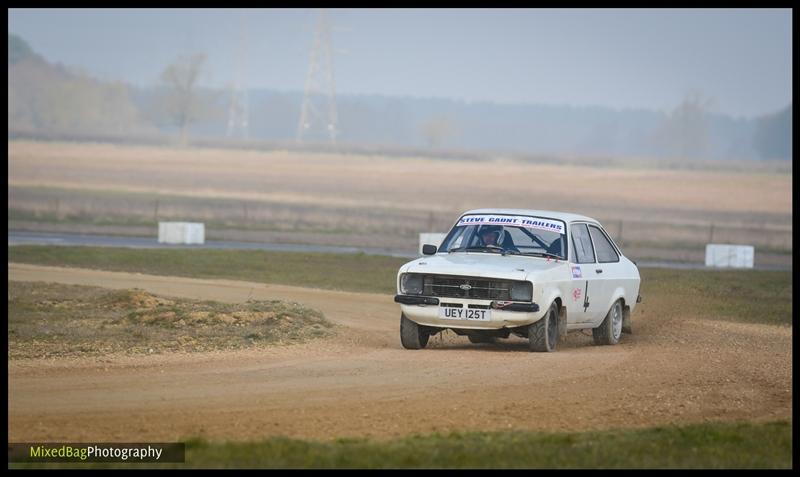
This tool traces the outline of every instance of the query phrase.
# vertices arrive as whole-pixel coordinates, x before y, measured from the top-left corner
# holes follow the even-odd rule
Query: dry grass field
[[[502,207],[567,210],[599,218],[625,246],[651,245],[663,249],[701,246],[713,237],[716,242],[753,244],[765,250],[791,253],[792,172],[768,170],[756,163],[750,168],[739,163],[728,172],[716,168],[705,170],[658,169],[647,163],[604,166],[497,158],[480,161],[474,160],[384,157],[380,156],[201,148],[177,148],[105,144],[8,141],[9,225],[16,228],[117,227],[117,233],[153,231],[157,220],[206,220],[209,238],[270,240],[415,249],[418,232],[447,230],[460,212],[471,208]]]

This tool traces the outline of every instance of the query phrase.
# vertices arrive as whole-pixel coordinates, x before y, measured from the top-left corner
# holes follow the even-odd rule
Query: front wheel
[[[554,302],[543,317],[538,321],[530,325],[528,329],[529,345],[530,351],[539,352],[551,352],[555,351],[558,338],[558,305]]]
[[[614,345],[618,343],[622,332],[623,315],[622,304],[618,299],[612,306],[601,325],[592,330],[595,345]]]
[[[401,327],[400,325],[401,342],[404,348],[409,349],[424,349],[428,342],[429,334],[425,331],[416,323],[408,319],[405,315],[401,313]]]

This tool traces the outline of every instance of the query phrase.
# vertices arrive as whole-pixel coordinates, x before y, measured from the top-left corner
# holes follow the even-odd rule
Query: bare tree
[[[713,103],[710,99],[705,97],[700,92],[690,92],[672,115],[677,125],[680,148],[680,155],[683,159],[690,157],[701,157],[706,153],[709,140],[709,128],[707,114]]]
[[[203,66],[206,59],[205,54],[181,55],[176,61],[168,66],[161,75],[161,82],[166,88],[162,106],[166,114],[174,125],[180,129],[180,139],[182,146],[187,144],[189,125],[203,115],[204,107],[197,94],[197,82],[203,70]]]
[[[453,126],[451,121],[447,118],[442,116],[438,116],[425,121],[421,126],[421,132],[429,147],[433,148],[439,146],[448,137],[453,133]]]
[[[692,91],[687,94],[679,105],[668,115],[656,134],[660,147],[669,155],[683,159],[694,159],[702,157],[707,153],[709,142],[709,129],[708,112],[713,106],[713,101],[697,91]]]

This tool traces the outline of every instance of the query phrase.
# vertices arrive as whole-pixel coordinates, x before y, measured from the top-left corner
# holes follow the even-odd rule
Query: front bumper
[[[428,297],[408,295],[397,295],[393,298],[395,302],[408,305],[439,305],[439,299],[434,297]]]
[[[502,302],[494,301],[446,298],[444,303],[458,303],[466,307],[470,305],[488,305],[491,309],[491,319],[487,321],[467,320],[456,320],[439,318],[440,299],[435,297],[427,297],[408,295],[396,295],[393,300],[400,304],[402,313],[409,319],[421,325],[445,328],[474,329],[497,329],[524,326],[537,321],[545,315],[537,303]]]

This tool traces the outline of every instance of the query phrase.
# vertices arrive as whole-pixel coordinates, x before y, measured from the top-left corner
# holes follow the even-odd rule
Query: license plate
[[[477,309],[448,307],[440,307],[439,310],[438,315],[440,319],[464,320],[485,321],[491,321],[491,310],[487,309]]]

